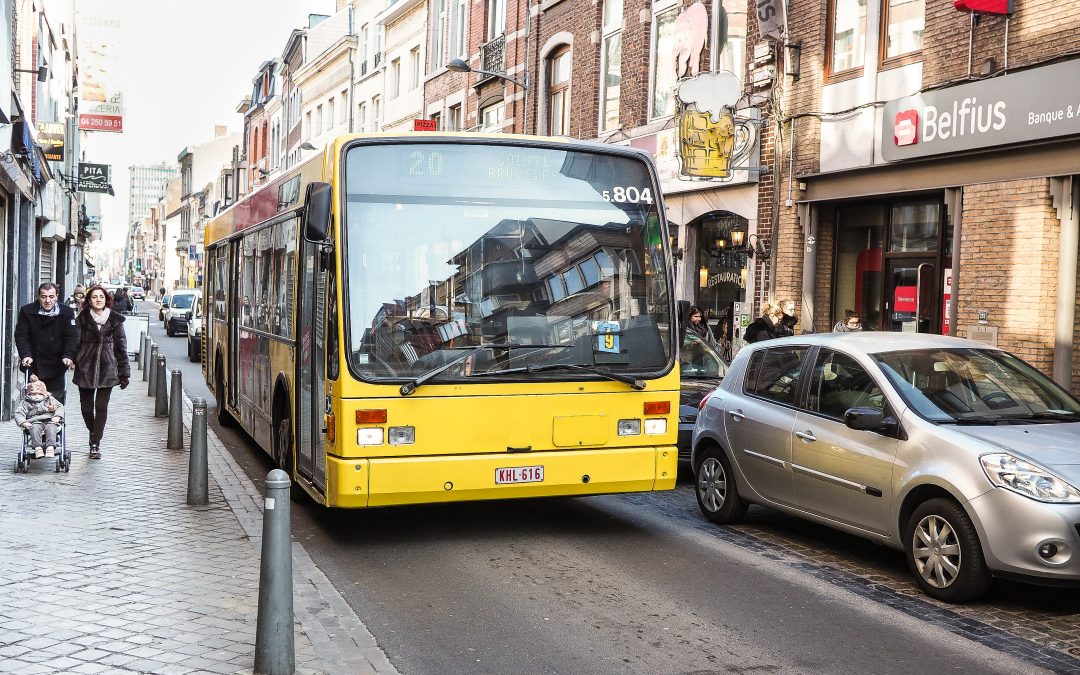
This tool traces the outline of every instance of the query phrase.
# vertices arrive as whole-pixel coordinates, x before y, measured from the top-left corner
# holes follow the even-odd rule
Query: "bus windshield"
[[[657,187],[648,163],[628,153],[462,140],[455,141],[357,145],[348,150],[345,163],[344,281],[348,364],[354,375],[366,380],[413,379],[460,359],[437,376],[444,380],[482,374],[518,379],[596,377],[575,366],[657,375],[672,367],[671,301],[666,230],[656,203]]]

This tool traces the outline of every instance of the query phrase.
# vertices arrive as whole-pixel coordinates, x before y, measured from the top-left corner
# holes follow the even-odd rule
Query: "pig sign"
[[[699,1],[689,6],[676,18],[673,39],[673,48],[675,59],[676,77],[681,78],[687,75],[688,70],[691,77],[696,76],[699,71],[700,57],[706,43],[708,24],[708,17],[704,4]]]

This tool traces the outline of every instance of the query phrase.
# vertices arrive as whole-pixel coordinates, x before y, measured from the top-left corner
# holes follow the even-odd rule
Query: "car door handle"
[[[813,442],[817,440],[813,433],[809,431],[804,432],[795,432],[796,436],[801,439],[808,442]]]
[[[741,411],[735,410],[729,410],[728,413],[736,422],[741,421],[745,419],[745,415]]]

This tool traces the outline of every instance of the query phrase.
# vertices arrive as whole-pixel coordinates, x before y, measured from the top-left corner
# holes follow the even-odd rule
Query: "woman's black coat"
[[[123,316],[116,312],[110,312],[109,318],[99,330],[98,325],[91,316],[88,306],[75,318],[79,336],[79,345],[75,360],[75,374],[73,378],[73,384],[80,388],[102,388],[118,386],[121,380],[130,380],[130,362],[128,358]]]
[[[752,343],[769,339],[773,339],[777,337],[775,326],[769,318],[762,316],[751,323],[746,329],[744,333],[744,338],[747,343]]]

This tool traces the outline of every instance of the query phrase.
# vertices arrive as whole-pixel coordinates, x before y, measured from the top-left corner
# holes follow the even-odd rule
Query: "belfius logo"
[[[940,109],[936,106],[927,105],[919,109],[910,109],[897,113],[894,122],[894,144],[899,147],[953,138],[973,136],[1003,129],[1007,122],[1005,100],[982,104],[975,97],[967,97],[959,101],[953,101],[951,108]],[[920,119],[922,128],[919,133]]]
[[[909,109],[896,114],[894,121],[894,144],[899,147],[916,144],[918,141],[918,124],[919,118],[918,111],[914,109]]]

